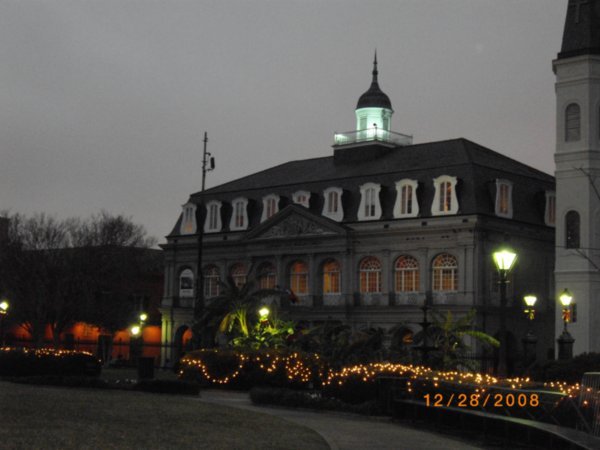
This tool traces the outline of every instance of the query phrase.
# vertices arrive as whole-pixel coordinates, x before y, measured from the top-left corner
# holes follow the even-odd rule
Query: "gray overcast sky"
[[[203,131],[209,132],[209,150],[217,159],[217,169],[208,175],[207,188],[289,160],[330,155],[334,131],[354,130],[354,110],[358,97],[369,87],[373,49],[378,49],[381,88],[389,95],[395,112],[391,128],[414,136],[415,143],[464,137],[552,174],[555,141],[554,78],[550,63],[559,50],[568,0],[540,0],[242,1],[109,1],[29,1],[1,0],[0,9],[0,208],[29,214],[44,211],[60,217],[87,216],[102,209],[131,216],[161,241],[172,228],[189,194],[200,189],[200,169]]]

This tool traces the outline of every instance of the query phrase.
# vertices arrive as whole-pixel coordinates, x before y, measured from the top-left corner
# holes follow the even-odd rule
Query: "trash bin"
[[[154,379],[154,357],[138,357],[138,379]]]

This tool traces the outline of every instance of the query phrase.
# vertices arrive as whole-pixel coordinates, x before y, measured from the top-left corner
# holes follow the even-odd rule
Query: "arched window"
[[[395,292],[415,292],[419,290],[419,265],[417,260],[411,256],[404,255],[399,257],[396,261],[395,266]]]
[[[338,262],[334,260],[330,260],[325,262],[323,266],[323,294],[337,294],[341,292],[340,287],[340,266]]]
[[[571,210],[566,214],[565,221],[565,228],[566,232],[565,237],[565,248],[580,248],[580,217],[578,212]]]
[[[437,256],[434,260],[432,265],[433,273],[433,291],[439,292],[450,291],[458,291],[458,265],[457,260],[454,256],[444,253]]]
[[[294,293],[299,294],[308,294],[308,269],[306,264],[302,262],[298,261],[298,262],[293,263],[290,269],[290,288]]]
[[[246,267],[241,263],[237,263],[232,266],[230,270],[230,274],[236,286],[239,288],[246,284],[247,278],[247,274]]]
[[[360,275],[360,284],[359,288],[361,293],[376,293],[381,292],[381,262],[375,257],[366,257],[361,262],[359,267]]]
[[[580,107],[577,103],[572,103],[567,106],[565,113],[565,141],[569,142],[572,141],[576,141],[580,140],[580,131],[581,127],[580,112]]]
[[[214,266],[209,266],[204,269],[204,294],[205,298],[210,298],[215,297],[219,295],[219,285],[220,277],[218,268]]]
[[[276,271],[274,267],[271,263],[265,262],[260,265],[257,270],[258,285],[260,289],[274,289],[276,285]]]
[[[194,297],[194,274],[191,269],[187,268],[182,271],[179,276],[179,297]]]

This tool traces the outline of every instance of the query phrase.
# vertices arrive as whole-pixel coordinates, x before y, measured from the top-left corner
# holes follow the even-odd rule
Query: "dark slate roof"
[[[356,109],[374,107],[392,109],[391,102],[389,98],[380,88],[378,84],[377,58],[375,53],[374,66],[372,76],[372,82],[369,89],[359,97]]]
[[[560,59],[587,54],[600,54],[600,0],[589,0],[585,2],[578,0],[569,0],[563,36],[561,51],[558,55],[558,59]]]
[[[205,195],[206,202],[214,198],[223,202],[223,226],[227,230],[231,213],[230,201],[241,195],[249,199],[249,214],[250,228],[259,224],[262,207],[262,196],[274,193],[281,197],[279,211],[291,202],[291,194],[301,189],[311,191],[310,210],[320,215],[323,207],[323,190],[329,187],[339,187],[343,189],[344,223],[356,222],[360,195],[359,186],[367,182],[380,183],[382,187],[380,195],[383,213],[382,220],[392,220],[394,203],[396,197],[395,182],[405,178],[418,180],[419,186],[417,192],[421,218],[431,217],[431,206],[434,195],[433,178],[443,175],[455,176],[458,180],[457,191],[461,215],[481,214],[495,215],[495,179],[507,179],[513,183],[513,219],[543,226],[544,202],[544,190],[554,190],[554,177],[465,139],[464,138],[395,148],[377,158],[351,163],[341,163],[332,156],[288,162],[206,190]],[[359,147],[345,151],[368,152],[373,149]],[[199,193],[191,195],[191,201],[199,203]],[[171,235],[179,235],[179,220]]]

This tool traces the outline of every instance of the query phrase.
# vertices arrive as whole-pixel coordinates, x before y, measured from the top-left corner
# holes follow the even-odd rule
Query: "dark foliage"
[[[368,415],[381,415],[382,411],[376,400],[371,400],[358,404],[353,404],[347,403],[335,398],[322,397],[320,393],[302,391],[278,388],[270,388],[258,387],[250,390],[250,397],[253,403],[258,404],[267,404],[292,407],[308,408],[318,410],[340,411]]]
[[[200,387],[197,383],[178,380],[143,380],[136,383],[133,387],[134,390],[154,393],[171,394],[198,396],[200,393]]]
[[[583,353],[569,360],[557,360],[548,362],[541,366],[534,369],[531,376],[538,381],[564,381],[572,383],[580,383],[585,372],[600,372],[600,353]]]
[[[34,376],[49,375],[72,376],[99,376],[101,371],[101,365],[98,359],[88,353],[69,351],[55,351],[44,349],[34,350],[12,349],[0,350],[0,376]]]
[[[56,346],[59,341],[60,334],[76,321],[85,321],[113,332],[127,325],[130,318],[131,302],[125,301],[126,294],[123,288],[139,266],[139,247],[150,247],[155,241],[146,237],[143,227],[133,224],[130,219],[122,216],[112,216],[104,212],[86,220],[74,219],[60,220],[41,214],[28,218],[18,214],[10,216],[7,237],[0,242],[0,292],[11,299],[11,318],[26,328],[38,346],[42,343],[46,326],[50,325]]]
[[[329,397],[336,398],[348,404],[359,404],[376,399],[377,397],[377,384],[375,380],[364,381],[362,375],[351,375],[346,378],[342,384],[334,382],[324,386],[322,391],[324,397]]]
[[[284,349],[272,350],[258,350],[243,352],[232,350],[223,350],[205,349],[190,352],[180,361],[179,368],[180,379],[197,382],[203,386],[224,387],[236,389],[249,389],[255,386],[289,387],[299,389],[320,385],[321,375],[324,371],[324,365],[315,355]],[[301,379],[293,374],[298,372],[292,369],[288,371],[284,360],[290,361],[288,367],[302,365],[310,374],[307,378]],[[204,372],[199,365],[204,367]]]
[[[362,330],[353,330],[350,326],[334,322],[326,322],[325,324],[309,329],[300,332],[293,343],[293,347],[309,352],[317,353],[332,367],[339,368],[345,365],[380,361],[384,360],[386,355],[383,344],[384,330],[380,328],[370,328]]]

